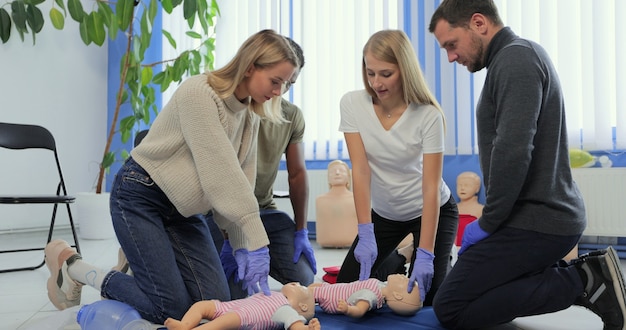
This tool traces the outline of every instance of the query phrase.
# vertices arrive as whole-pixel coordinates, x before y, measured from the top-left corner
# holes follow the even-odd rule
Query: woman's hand
[[[359,240],[354,250],[355,259],[360,263],[360,269],[359,280],[365,280],[370,277],[371,269],[377,257],[377,244],[375,239],[373,223],[369,223],[365,224],[358,224],[358,236]]]
[[[239,280],[244,280],[244,286],[247,290],[249,295],[256,293],[258,293],[261,289],[266,296],[271,295],[268,282],[270,258],[267,246],[254,251],[249,251],[245,249],[239,249],[235,251],[235,257],[238,267],[238,274]]]

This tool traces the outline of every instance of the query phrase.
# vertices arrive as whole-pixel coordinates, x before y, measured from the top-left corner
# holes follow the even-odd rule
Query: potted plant
[[[108,35],[110,41],[122,44],[124,50],[119,63],[119,83],[112,115],[95,188],[96,195],[105,195],[101,196],[107,209],[96,213],[107,216],[107,220],[97,220],[91,215],[89,219],[110,227],[110,220],[108,210],[108,197],[103,192],[104,179],[110,168],[115,162],[126,159],[130,153],[126,149],[112,150],[112,144],[114,137],[120,139],[122,145],[127,145],[132,136],[143,126],[149,125],[154,114],[158,113],[157,100],[157,87],[162,93],[174,82],[179,82],[188,75],[198,74],[208,69],[213,69],[214,59],[213,55],[214,41],[212,28],[219,14],[219,10],[216,0],[118,0],[114,2],[95,0],[92,11],[85,11],[81,0],[55,0],[48,14],[49,21],[58,30],[64,29],[65,21],[68,16],[79,24],[78,29],[81,40],[87,45],[94,44],[98,46],[104,45]],[[182,14],[189,28],[186,35],[196,41],[197,47],[180,51],[176,58],[147,63],[145,56],[150,47],[156,17],[162,9],[163,15],[173,15],[181,12],[174,9],[182,5]],[[0,6],[0,39],[4,44],[16,33],[23,42],[29,33],[35,45],[37,34],[44,28],[45,20],[41,8],[45,0],[11,0]],[[177,49],[177,42],[167,30],[158,30],[154,37],[164,36],[173,49]],[[112,229],[108,233],[100,227],[92,232],[105,237],[85,237],[89,238],[107,238],[112,235]],[[81,218],[78,223],[85,225]],[[80,209],[76,218],[80,218]]]

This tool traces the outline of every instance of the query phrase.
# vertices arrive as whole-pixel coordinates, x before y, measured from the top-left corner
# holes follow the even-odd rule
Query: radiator
[[[582,193],[585,203],[588,222],[584,235],[591,236],[626,237],[626,221],[622,218],[626,218],[626,195],[624,192],[626,185],[626,168],[578,168],[573,170],[573,177]]]
[[[584,198],[587,213],[588,225],[584,233],[585,236],[626,237],[626,195],[624,191],[626,187],[626,168],[578,168],[572,170],[574,178]],[[309,189],[308,221],[315,221],[315,201],[316,197],[328,191],[327,170],[308,170]],[[275,190],[284,191],[288,190],[287,172],[279,171],[274,187]],[[283,210],[293,216],[291,205],[288,198],[276,199],[279,209]]]

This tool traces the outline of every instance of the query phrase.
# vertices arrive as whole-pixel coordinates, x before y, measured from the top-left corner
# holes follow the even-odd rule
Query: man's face
[[[290,89],[291,86],[296,83],[298,77],[300,72],[300,69],[296,69],[293,74],[292,77],[283,84],[282,93],[283,94],[287,93]]]
[[[434,34],[440,45],[447,53],[449,62],[456,62],[466,67],[471,72],[476,72],[484,68],[484,48],[483,43],[478,34],[471,27],[467,28],[461,27],[452,28],[446,20],[440,19],[435,28]]]

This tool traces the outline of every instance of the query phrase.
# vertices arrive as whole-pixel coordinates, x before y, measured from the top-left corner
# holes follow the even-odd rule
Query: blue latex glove
[[[464,253],[466,249],[478,242],[488,237],[490,234],[482,229],[479,224],[478,219],[470,223],[465,227],[462,239],[461,247],[458,253],[459,257],[462,253]]]
[[[222,248],[220,254],[220,259],[227,279],[230,279],[234,275],[238,268],[237,263],[234,256],[232,247],[229,242],[229,240],[224,240]],[[239,282],[239,276],[234,276],[234,282],[237,283]]]
[[[311,267],[314,274],[317,274],[316,261],[313,248],[311,246],[308,236],[308,229],[302,229],[295,232],[294,235],[294,253],[293,262],[297,263],[302,253],[306,257]]]
[[[422,248],[417,248],[415,260],[413,265],[413,269],[409,281],[408,288],[408,293],[412,292],[415,282],[417,282],[419,288],[421,301],[423,302],[427,293],[431,287],[434,274],[434,268],[433,261],[435,257],[433,253]]]
[[[268,282],[269,268],[270,261],[269,250],[266,246],[257,250],[251,251],[244,249],[240,249],[236,250],[234,255],[238,266],[238,274],[239,280],[243,280],[243,284],[249,295],[260,292],[259,287],[267,297],[271,295]]]
[[[368,223],[366,224],[358,224],[358,242],[354,250],[355,259],[360,263],[360,269],[359,280],[365,280],[370,277],[371,269],[377,257],[377,244],[375,239],[373,223]]]

